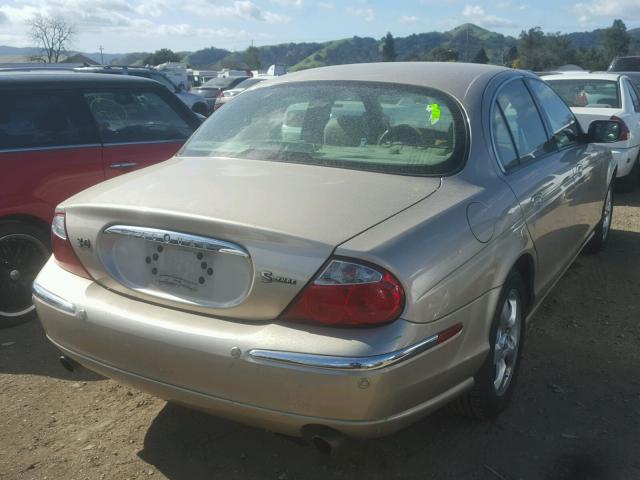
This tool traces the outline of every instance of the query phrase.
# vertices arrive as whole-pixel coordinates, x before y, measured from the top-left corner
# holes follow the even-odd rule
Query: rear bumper
[[[429,324],[414,324],[401,319],[387,326],[370,329],[347,329],[315,328],[273,323],[244,324],[178,311],[128,298],[105,289],[90,281],[66,272],[50,260],[36,280],[34,300],[48,337],[66,354],[92,370],[139,388],[159,397],[252,425],[297,436],[306,425],[324,425],[354,436],[379,436],[398,430],[431,412],[472,386],[472,378],[486,356],[487,306],[497,293],[491,292],[443,319]],[[359,358],[363,367],[328,368],[310,364],[288,363],[255,355],[251,352],[303,352],[314,358]],[[365,360],[380,355],[402,351],[427,340],[436,332],[463,322],[463,332],[445,343],[371,367]]]
[[[629,148],[618,148],[612,147],[611,149],[612,155],[617,165],[617,173],[616,177],[619,178],[629,175],[636,161],[637,161],[640,150],[640,146],[637,146]]]

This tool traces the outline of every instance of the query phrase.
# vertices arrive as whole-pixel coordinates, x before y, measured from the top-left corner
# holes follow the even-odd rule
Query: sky
[[[610,26],[614,18],[622,18],[629,28],[640,27],[640,0],[392,0],[101,0],[0,0],[0,45],[30,46],[26,22],[35,14],[63,17],[76,26],[77,34],[72,47],[79,51],[96,52],[102,45],[106,54],[156,50],[165,47],[177,51],[192,51],[211,46],[233,50],[243,50],[251,44],[265,45],[289,42],[323,41],[354,36],[382,37],[388,31],[397,36],[433,31],[446,31],[467,21],[504,34],[517,36],[521,30],[539,26],[546,32],[572,32]]]

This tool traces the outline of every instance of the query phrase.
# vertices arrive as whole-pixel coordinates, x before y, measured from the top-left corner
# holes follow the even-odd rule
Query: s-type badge
[[[297,280],[283,276],[276,275],[269,271],[260,271],[261,278],[263,283],[282,283],[286,284],[293,285],[297,284]]]

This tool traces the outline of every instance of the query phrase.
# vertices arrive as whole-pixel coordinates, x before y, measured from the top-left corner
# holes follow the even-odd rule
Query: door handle
[[[110,165],[110,168],[115,169],[120,169],[136,167],[138,163],[134,162],[121,162],[119,163],[114,163]]]

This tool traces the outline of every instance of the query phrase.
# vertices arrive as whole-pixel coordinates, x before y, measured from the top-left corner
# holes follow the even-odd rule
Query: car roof
[[[71,87],[124,86],[138,86],[157,87],[158,83],[145,78],[130,76],[92,73],[80,74],[76,72],[52,71],[39,71],[17,72],[6,72],[0,71],[0,88],[12,86],[26,87],[41,86]]]
[[[317,81],[362,81],[392,83],[434,88],[447,92],[460,99],[464,97],[470,85],[476,82],[482,82],[486,83],[497,74],[507,71],[515,71],[511,68],[490,65],[454,62],[381,62],[379,63],[367,63],[340,65],[316,68],[291,73],[278,77],[272,81],[268,82],[268,86],[258,85],[254,88],[267,88],[274,85],[296,82]]]
[[[551,75],[543,77],[545,81],[552,80],[569,80],[573,79],[582,80],[606,80],[617,81],[622,75],[619,73],[601,73],[579,72],[573,72],[557,75]]]

